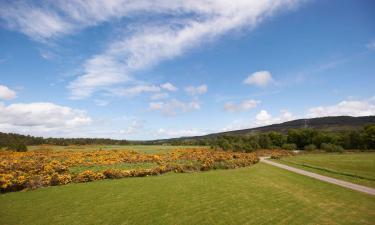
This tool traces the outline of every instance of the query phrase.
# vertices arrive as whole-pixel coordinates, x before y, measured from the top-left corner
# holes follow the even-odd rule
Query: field
[[[375,197],[322,182],[263,164],[259,163],[251,167],[232,170],[218,170],[206,172],[185,174],[169,174],[153,177],[112,180],[105,180],[81,184],[73,184],[57,187],[48,187],[33,191],[9,193],[0,195],[0,224],[40,224],[188,224],[340,224],[372,224],[375,219]]]
[[[289,157],[284,157],[276,161],[284,164],[302,169],[327,176],[371,187],[375,187],[375,152],[371,153],[356,153],[334,154],[305,154]]]

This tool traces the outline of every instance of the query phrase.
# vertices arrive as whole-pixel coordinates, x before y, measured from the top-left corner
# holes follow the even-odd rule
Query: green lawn
[[[85,145],[81,146],[50,146],[46,147],[40,146],[28,146],[28,150],[32,151],[35,150],[39,150],[45,148],[52,148],[52,150],[62,151],[75,150],[81,151],[88,150],[131,150],[140,152],[145,153],[153,154],[162,153],[168,152],[173,150],[191,148],[209,148],[206,146],[178,146],[158,145]]]
[[[359,184],[371,187],[375,187],[375,153],[374,152],[370,153],[356,153],[334,154],[305,154],[289,157],[285,157],[275,161],[309,171],[317,173],[335,178],[340,179]]]
[[[28,225],[59,224],[202,224],[312,224],[372,224],[375,220],[375,197],[327,183],[322,182],[261,163],[251,167],[232,170],[219,170],[207,172],[183,174],[170,173],[162,176],[113,180],[106,180],[83,184],[73,184],[57,187],[50,187],[27,192],[10,193],[0,195],[0,224],[24,224]]]

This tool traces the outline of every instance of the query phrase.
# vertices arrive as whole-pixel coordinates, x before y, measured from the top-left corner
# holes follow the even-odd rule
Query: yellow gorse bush
[[[44,149],[38,151],[20,152],[4,151],[0,151],[0,192],[18,191],[25,189],[33,189],[45,186],[62,185],[72,182],[89,182],[94,180],[149,176],[162,174],[168,172],[182,172],[205,171],[212,169],[227,169],[248,166],[258,162],[257,154],[249,153],[228,152],[203,149],[190,149],[178,150],[167,153],[159,154],[148,154],[131,151],[105,150],[91,151],[53,151]],[[135,165],[141,163],[152,163],[156,165],[152,168],[148,169],[133,168],[135,169],[116,169],[110,168],[110,165],[119,165],[126,164]],[[72,172],[71,168],[86,166],[105,166],[101,171],[96,171],[86,170],[82,172]]]

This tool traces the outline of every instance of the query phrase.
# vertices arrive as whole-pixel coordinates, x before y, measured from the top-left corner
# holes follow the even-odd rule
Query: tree
[[[277,146],[280,147],[285,143],[286,143],[287,139],[288,138],[284,135],[280,133],[272,131],[273,132],[269,132],[268,135],[271,141],[273,146]]]
[[[268,135],[263,133],[261,134],[259,134],[258,139],[259,146],[264,149],[266,149],[271,148],[272,144],[272,142]]]
[[[364,145],[365,149],[375,149],[375,125],[369,125],[364,128],[363,135]]]

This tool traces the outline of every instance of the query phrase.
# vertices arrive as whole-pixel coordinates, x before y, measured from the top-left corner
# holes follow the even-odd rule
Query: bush
[[[297,149],[297,145],[293,143],[286,143],[282,145],[282,149],[289,150],[296,150]]]
[[[344,150],[342,146],[326,143],[322,143],[321,145],[321,149],[322,149],[328,152],[343,152]]]
[[[24,143],[20,142],[14,142],[10,143],[7,147],[8,150],[20,152],[25,152],[27,151],[27,147]]]
[[[75,177],[74,181],[78,183],[87,182],[98,180],[104,179],[105,177],[102,173],[90,171],[91,170],[87,170],[80,173]]]
[[[305,149],[303,150],[310,151],[316,150],[316,146],[313,144],[309,144],[311,145],[307,145],[303,148]]]

